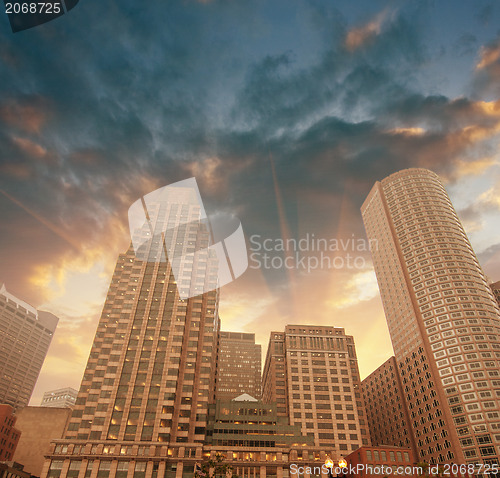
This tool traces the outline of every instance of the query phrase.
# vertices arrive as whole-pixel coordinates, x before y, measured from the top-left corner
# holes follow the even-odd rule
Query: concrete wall
[[[44,462],[44,455],[48,453],[51,440],[62,438],[63,434],[72,412],[71,408],[55,408],[27,406],[21,409],[16,412],[17,419],[16,426],[21,432],[21,436],[14,455],[14,460],[24,465],[24,470],[36,476],[40,476]]]

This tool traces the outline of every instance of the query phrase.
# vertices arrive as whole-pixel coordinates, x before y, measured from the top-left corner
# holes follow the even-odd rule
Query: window
[[[105,478],[109,477],[110,470],[111,466],[111,461],[106,460],[100,462],[98,471],[97,476],[99,478]]]
[[[82,461],[78,460],[71,460],[67,474],[67,478],[74,478],[78,477]]]
[[[63,460],[52,460],[49,469],[47,476],[49,478],[58,477],[60,476],[63,464]]]

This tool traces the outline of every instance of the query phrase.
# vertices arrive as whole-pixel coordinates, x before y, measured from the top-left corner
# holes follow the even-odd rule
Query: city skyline
[[[364,368],[364,372],[361,373],[361,378],[363,379],[374,371],[372,364],[372,370],[368,367]],[[33,402],[32,400],[31,404],[35,404],[36,400],[39,400],[42,394],[46,392],[40,388],[37,396],[33,397]],[[317,241],[337,241],[341,243],[345,239],[337,239],[327,238],[329,239],[321,238],[316,238]],[[392,347],[390,348],[386,348],[385,352],[388,358],[393,354]],[[262,359],[264,359],[267,351],[267,347],[263,347],[262,354]],[[79,381],[76,377],[73,380],[73,384],[78,387]],[[346,245],[351,240],[354,238],[346,238],[345,241]],[[372,363],[371,357],[367,357],[368,362]],[[379,366],[383,361],[383,358],[379,364],[377,364],[375,368]],[[243,332],[240,330],[233,330],[233,332]],[[297,241],[305,238],[299,238],[294,241]],[[287,323],[284,325],[294,325]],[[275,242],[279,241],[281,239],[277,239]],[[263,344],[267,343],[263,340]],[[361,356],[363,356],[363,352],[361,352]],[[385,316],[384,318],[384,324],[385,322]],[[378,297],[374,298],[377,299]],[[349,328],[349,326],[346,327]],[[83,375],[83,369],[82,372]]]
[[[245,460],[255,460],[260,476],[279,474],[290,459],[325,460],[325,449],[334,448],[334,460],[367,446],[384,446],[368,427],[378,421],[380,432],[396,445],[407,445],[408,460],[414,445],[418,458],[429,463],[497,463],[500,450],[496,430],[500,428],[498,362],[500,355],[500,311],[491,285],[484,274],[449,197],[437,174],[425,168],[408,168],[375,182],[361,209],[395,357],[373,371],[368,392],[362,386],[354,337],[340,327],[293,324],[270,334],[262,382],[262,403],[245,393],[229,401],[218,400],[217,383],[235,374],[221,356],[229,342],[248,341],[248,367],[241,377],[255,383],[255,370],[260,368],[259,348],[252,334],[220,332],[219,290],[208,286],[217,280],[220,262],[209,247],[211,239],[198,201],[188,200],[184,189],[170,197],[148,202],[147,223],[133,233],[147,239],[136,252],[131,245],[117,260],[75,405],[63,439],[53,440],[41,477],[73,476],[79,472],[121,477],[132,470],[154,477],[160,474],[173,478],[194,472],[195,461],[226,452],[237,442],[244,448],[225,457],[249,471]],[[392,419],[381,421],[383,397],[369,403],[381,385],[386,399],[394,389]],[[171,250],[184,259],[174,275],[174,265],[158,251]],[[280,451],[266,453],[274,444],[266,438],[267,433],[292,439],[278,439]],[[210,291],[183,299],[181,287]],[[247,433],[256,439],[235,439],[230,435]],[[238,344],[233,343],[227,352],[241,355]],[[272,471],[264,468],[268,461],[277,461]],[[406,421],[394,429],[394,422],[403,416]],[[410,427],[413,441],[405,437]],[[309,252],[326,251],[315,246]],[[297,434],[299,425],[305,442]],[[278,426],[274,432],[264,427]]]
[[[300,0],[174,1],[163,4],[105,0],[100,10],[81,2],[69,15],[24,32],[12,34],[7,18],[0,22],[2,90],[0,96],[0,280],[12,293],[38,309],[48,310],[61,318],[31,402],[37,404],[46,390],[79,385],[117,258],[129,245],[127,210],[136,200],[161,187],[195,176],[208,214],[230,213],[240,218],[250,252],[264,259],[250,239],[256,242],[307,238],[366,240],[359,208],[375,182],[408,167],[430,167],[442,178],[490,282],[500,281],[500,175],[499,136],[500,6],[490,0],[422,2]],[[256,342],[266,344],[270,330],[283,330],[286,324],[305,323],[341,327],[356,338],[362,379],[393,353],[369,251],[361,251],[356,269],[345,263],[333,268],[252,268],[221,290],[220,311],[225,330],[256,334]],[[350,251],[325,254],[340,264]],[[289,257],[276,250],[275,261]]]

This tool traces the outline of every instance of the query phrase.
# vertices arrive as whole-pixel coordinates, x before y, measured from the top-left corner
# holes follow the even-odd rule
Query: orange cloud
[[[190,173],[200,181],[208,191],[215,192],[221,189],[226,189],[225,179],[225,175],[223,175],[223,164],[219,157],[209,157],[200,161],[194,162],[188,165],[187,169],[188,169]]]
[[[47,220],[42,216],[26,206],[18,200],[4,190],[0,190],[1,195],[2,194],[15,204],[25,211],[27,213],[50,230],[59,237],[78,250],[80,249],[79,243],[69,234],[64,230]]]
[[[480,51],[480,59],[476,66],[476,69],[480,70],[491,66],[499,60],[500,60],[500,41],[495,44],[492,44],[487,46],[483,46]]]
[[[223,161],[218,157],[213,157],[206,157],[202,159],[188,163],[185,167],[186,171],[197,179],[200,188],[212,194],[225,194],[227,191],[229,176],[245,169],[251,160],[247,158],[227,158]],[[228,163],[231,165],[229,168]]]
[[[400,128],[394,128],[388,131],[389,134],[399,134],[409,136],[419,136],[424,135],[426,131],[423,128],[419,127],[402,127]]]
[[[19,149],[29,156],[39,159],[44,158],[47,154],[47,150],[43,147],[37,143],[29,139],[25,138],[18,137],[14,137],[13,141]]]
[[[455,172],[457,177],[468,176],[476,176],[484,173],[489,168],[498,164],[498,159],[493,157],[485,157],[473,161],[457,160],[456,165],[456,170]]]
[[[27,179],[31,177],[33,173],[31,167],[25,164],[17,163],[8,163],[0,166],[0,172],[5,175],[13,178],[22,179]]]
[[[106,272],[111,274],[116,261],[116,255],[125,251],[130,241],[129,231],[119,219],[111,217],[106,220],[107,226],[103,233],[107,240],[93,245],[81,244],[68,233],[64,232],[64,239],[71,238],[71,243],[79,249],[79,254],[75,255],[73,250],[67,250],[57,258],[52,258],[49,263],[42,263],[33,267],[33,273],[28,279],[30,283],[43,292],[44,297],[51,301],[64,296],[68,293],[67,287],[70,277],[86,275],[97,264],[101,264]]]
[[[500,181],[497,184],[486,191],[479,197],[479,203],[489,205],[500,209]]]
[[[30,99],[30,104],[22,104],[14,102],[0,106],[0,119],[6,123],[28,133],[38,134],[45,123],[47,119],[47,114],[45,110],[45,101],[38,99]]]
[[[448,139],[449,144],[456,147],[457,151],[467,147],[495,137],[500,133],[500,100],[490,102],[482,101],[472,102],[472,112],[477,114],[473,116],[469,114],[460,119],[468,122],[460,129],[456,130],[449,134]]]
[[[492,116],[500,118],[500,100],[495,101],[489,101],[491,102],[483,101],[478,101],[474,103],[474,108],[483,113],[488,116]]]
[[[351,52],[361,47],[374,37],[380,34],[383,24],[387,17],[388,12],[385,10],[380,13],[372,20],[364,25],[353,29],[348,32],[345,39],[345,46],[347,50]]]

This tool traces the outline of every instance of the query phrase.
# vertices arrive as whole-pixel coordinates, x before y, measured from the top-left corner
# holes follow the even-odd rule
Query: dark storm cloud
[[[413,70],[422,62],[426,55],[418,34],[418,13],[411,23],[403,14],[387,20],[376,37],[366,44],[360,44],[353,52],[346,49],[345,40],[348,30],[340,20],[329,26],[337,35],[328,39],[329,43],[318,63],[304,68],[296,64],[292,51],[273,56],[267,56],[249,68],[245,84],[237,97],[233,114],[246,125],[254,125],[271,134],[278,129],[294,127],[336,110],[337,114],[350,117],[360,107],[365,115],[373,103],[385,101],[388,97],[407,93],[406,83]]]
[[[53,262],[75,248],[57,230],[71,235],[81,251],[118,244],[109,238],[126,232],[126,211],[133,201],[157,187],[196,175],[208,210],[227,208],[239,215],[248,234],[256,231],[279,238],[282,215],[295,233],[307,215],[308,226],[322,230],[338,222],[342,203],[350,204],[347,221],[352,231],[363,235],[358,209],[374,182],[401,168],[421,165],[444,171],[471,143],[459,137],[467,119],[490,130],[498,120],[467,99],[457,100],[419,93],[413,74],[430,56],[422,42],[424,7],[409,7],[403,11],[384,11],[366,24],[352,25],[329,5],[310,5],[305,23],[314,22],[322,45],[313,59],[305,58],[288,44],[276,53],[269,53],[255,38],[249,24],[266,31],[258,21],[263,2],[222,3],[172,2],[162,7],[148,3],[101,1],[98,8],[89,2],[65,17],[14,37],[4,28],[0,39],[4,45],[0,67],[3,83],[0,95],[0,187],[27,208],[0,195],[2,210],[10,225],[0,236],[1,263],[0,280],[9,280],[21,286],[32,272],[31,265]],[[276,204],[276,190],[284,197],[285,211],[279,211]],[[345,40],[355,27],[356,35],[349,45]],[[275,167],[278,185],[273,182],[271,160]],[[423,127],[424,131],[414,135],[410,128]],[[55,226],[48,230],[43,220]]]

